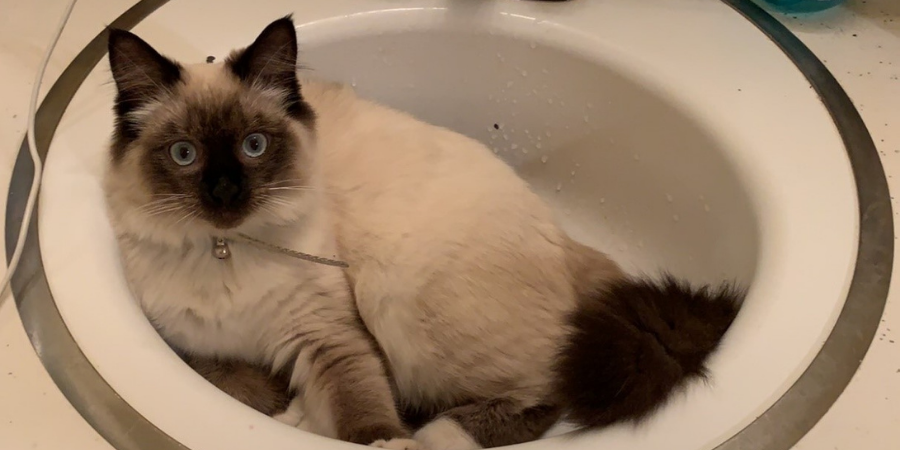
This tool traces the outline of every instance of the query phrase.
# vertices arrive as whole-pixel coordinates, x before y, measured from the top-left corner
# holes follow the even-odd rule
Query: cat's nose
[[[220,177],[216,184],[211,191],[211,197],[224,206],[230,205],[238,196],[241,190],[240,186],[226,177]]]

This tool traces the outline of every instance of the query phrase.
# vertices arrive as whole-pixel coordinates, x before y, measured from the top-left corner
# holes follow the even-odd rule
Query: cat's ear
[[[123,116],[163,93],[169,91],[172,86],[181,80],[182,69],[179,64],[161,55],[147,43],[135,35],[127,31],[118,29],[110,29],[108,43],[109,60],[112,73],[118,91],[116,112],[119,116]]]
[[[280,90],[283,94],[284,106],[294,117],[303,118],[310,116],[309,106],[302,101],[297,76],[297,56],[298,52],[297,37],[294,23],[290,15],[273,22],[266,27],[248,48],[234,52],[225,63],[239,79],[248,86],[254,88]]]

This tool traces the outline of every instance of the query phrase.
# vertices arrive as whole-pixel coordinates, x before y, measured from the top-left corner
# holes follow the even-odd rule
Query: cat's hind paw
[[[411,439],[406,439],[397,438],[389,440],[378,440],[369,445],[372,447],[394,450],[428,450],[416,441]]]

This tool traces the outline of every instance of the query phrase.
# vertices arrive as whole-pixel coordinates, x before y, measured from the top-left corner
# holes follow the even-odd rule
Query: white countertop
[[[877,144],[893,191],[900,180],[900,2],[893,0],[850,0],[846,6],[818,15],[781,18],[826,64],[853,99]],[[53,449],[94,450],[111,448],[71,407],[45,372],[28,340],[11,299],[6,298],[0,307],[0,448],[13,450],[26,449]],[[862,449],[875,450],[900,448],[900,341],[900,304],[897,293],[892,292],[877,336],[859,371],[843,395],[822,420],[795,448],[802,450]],[[5,209],[6,193],[13,162],[25,131],[28,98],[37,64],[65,5],[65,0],[0,1],[0,91],[0,190],[0,206]],[[45,90],[87,42],[134,2],[124,0],[80,0],[48,69]],[[735,58],[740,57],[740,49],[735,49]]]

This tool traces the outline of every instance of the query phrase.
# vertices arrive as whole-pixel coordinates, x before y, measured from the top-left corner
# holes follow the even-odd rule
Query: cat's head
[[[288,16],[271,23],[249,47],[233,52],[224,63],[185,66],[160,54],[144,41],[127,31],[109,30],[109,60],[117,91],[114,110],[115,124],[106,183],[107,195],[113,214],[135,228],[145,226],[183,234],[214,233],[248,227],[283,224],[303,218],[315,193],[314,144],[314,112],[302,97],[296,73],[297,45],[294,22]]]

